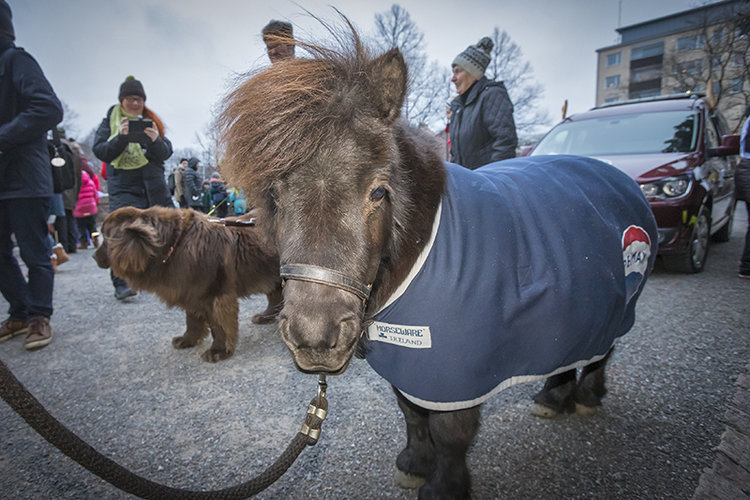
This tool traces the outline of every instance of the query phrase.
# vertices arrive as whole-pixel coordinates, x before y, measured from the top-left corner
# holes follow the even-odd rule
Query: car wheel
[[[694,224],[687,253],[677,255],[663,256],[663,263],[665,268],[670,271],[686,273],[700,273],[704,268],[708,253],[710,237],[710,220],[708,208],[702,205]]]
[[[730,216],[726,224],[718,231],[712,237],[713,241],[720,242],[729,242],[731,234],[733,225],[736,206],[736,202],[732,207]]]

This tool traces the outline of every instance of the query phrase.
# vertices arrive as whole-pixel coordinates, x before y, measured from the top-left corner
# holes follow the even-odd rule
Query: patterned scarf
[[[147,164],[149,160],[145,157],[140,143],[129,143],[126,149],[116,158],[112,162],[113,167],[117,169],[132,170],[140,168]],[[130,119],[137,119],[137,116],[129,114],[123,110],[121,105],[117,104],[114,108],[110,116],[110,128],[111,134],[108,140],[112,139],[119,134],[121,118],[126,117]]]

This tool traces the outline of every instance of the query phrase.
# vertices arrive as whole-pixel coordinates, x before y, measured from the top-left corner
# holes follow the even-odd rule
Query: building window
[[[725,40],[725,32],[724,28],[718,28],[713,31],[712,38],[712,44],[715,45],[721,45]]]
[[[630,91],[629,96],[630,99],[637,99],[657,96],[661,95],[660,89],[656,88],[652,88],[650,89],[638,90],[634,90]]]
[[[612,76],[607,76],[605,82],[605,87],[609,89],[614,88],[619,88],[620,86],[620,75],[614,75]]]
[[[622,53],[618,52],[613,54],[608,54],[606,60],[606,65],[607,67],[616,66],[620,64],[621,62],[621,54]]]
[[[732,80],[732,82],[729,91],[730,94],[734,94],[741,93],[743,89],[743,79],[739,78]]]
[[[661,55],[663,55],[664,51],[664,41],[652,43],[646,45],[642,45],[631,49],[631,60],[643,59],[646,58]]]
[[[678,52],[682,51],[693,50],[703,48],[705,44],[704,37],[701,35],[693,35],[677,39],[677,44],[676,49]]]
[[[703,59],[695,59],[693,60],[680,62],[675,65],[675,71],[677,74],[688,75],[692,75],[701,74],[703,71]]]
[[[644,68],[646,69],[633,70],[630,77],[631,81],[637,83],[656,80],[660,79],[662,76],[662,70],[657,68]]]
[[[743,67],[745,66],[744,55],[742,52],[734,52],[732,56],[732,65],[735,67]]]
[[[609,97],[611,98],[606,98],[604,102],[607,103],[619,102],[620,99],[617,97]]]
[[[717,96],[721,94],[721,88],[722,88],[720,80],[715,80],[714,82],[713,80],[712,88],[713,94]]]
[[[722,65],[721,55],[716,55],[712,57],[711,71],[717,71],[721,69]]]

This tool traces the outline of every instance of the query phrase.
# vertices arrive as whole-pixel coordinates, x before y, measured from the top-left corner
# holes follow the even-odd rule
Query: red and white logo
[[[649,259],[651,255],[651,241],[649,235],[642,227],[631,225],[623,233],[622,238],[623,260],[626,277],[633,273],[646,274]]]

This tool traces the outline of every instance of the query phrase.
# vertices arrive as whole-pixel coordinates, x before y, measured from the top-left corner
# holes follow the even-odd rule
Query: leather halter
[[[280,267],[280,276],[286,280],[293,279],[315,283],[334,287],[354,294],[360,298],[364,303],[368,298],[373,284],[364,285],[357,281],[335,270],[313,265],[303,264],[288,264]]]

